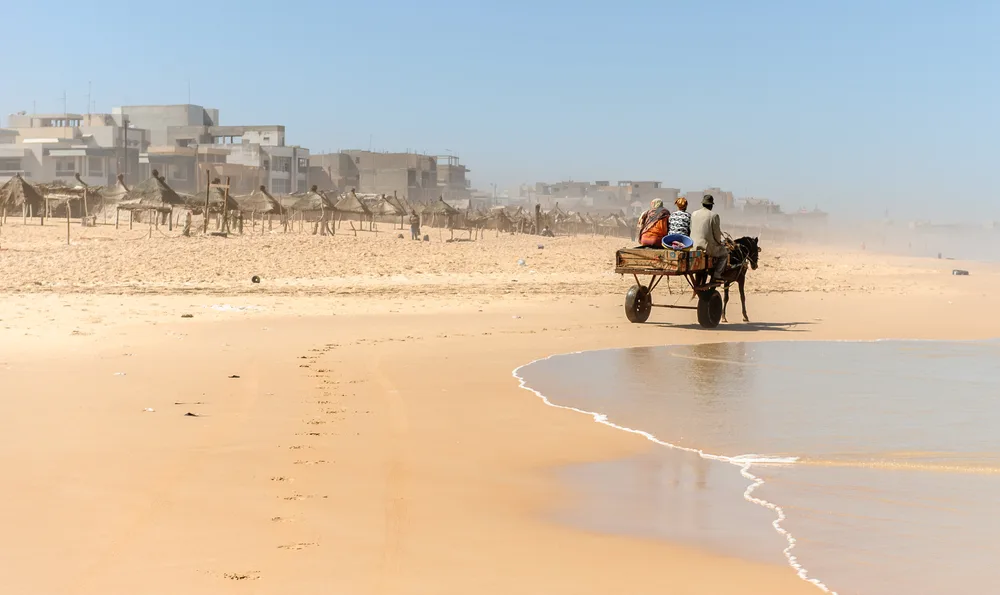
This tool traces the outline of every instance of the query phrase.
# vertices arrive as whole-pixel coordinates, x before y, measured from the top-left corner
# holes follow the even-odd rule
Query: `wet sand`
[[[620,461],[571,466],[562,477],[585,496],[579,506],[556,513],[560,520],[593,530],[689,543],[746,559],[772,562],[789,553],[788,563],[842,595],[938,594],[951,591],[986,592],[1000,577],[991,561],[998,556],[993,502],[1000,493],[1000,444],[995,433],[1000,375],[996,366],[1000,342],[882,341],[727,343],[596,351],[555,357],[526,366],[517,375],[555,405],[604,414],[612,424],[650,433],[671,446]],[[746,471],[763,481],[751,495],[781,507],[781,512],[746,497]],[[776,518],[795,540],[788,540],[771,526]]]
[[[439,262],[440,278],[392,280],[402,263],[386,258],[373,240],[341,238],[319,257],[288,250],[285,281],[253,287],[243,279],[259,259],[249,238],[224,245],[225,266],[208,265],[200,253],[172,238],[128,250],[110,239],[107,246],[57,248],[22,239],[6,243],[17,231],[5,226],[1,258],[8,290],[0,306],[0,415],[9,422],[2,438],[5,548],[0,580],[12,592],[63,593],[330,593],[609,593],[815,593],[779,562],[747,561],[696,546],[582,530],[552,521],[555,512],[573,506],[580,496],[559,481],[559,470],[568,464],[619,459],[650,452],[649,442],[542,404],[510,377],[511,370],[539,357],[576,350],[729,340],[919,337],[982,338],[1000,334],[992,312],[996,274],[979,272],[974,289],[927,263],[885,260],[885,268],[860,260],[831,259],[831,281],[816,280],[812,263],[828,258],[815,251],[795,263],[795,249],[782,248],[785,262],[751,288],[751,315],[760,323],[704,332],[687,312],[655,313],[652,324],[628,325],[620,309],[627,283],[603,269],[616,242],[600,240],[545,245],[552,262],[508,279],[460,280],[503,259],[535,249],[536,238],[503,239],[504,244],[443,244],[432,248],[460,265]],[[589,263],[577,283],[556,283],[559,271]],[[371,269],[384,261],[384,271],[347,284],[337,275]],[[82,258],[92,273],[84,284],[71,272]],[[862,278],[834,272],[842,270],[869,268]],[[166,250],[172,258],[155,261],[157,250]],[[116,254],[135,256],[126,267]],[[907,290],[915,277],[921,290]]]

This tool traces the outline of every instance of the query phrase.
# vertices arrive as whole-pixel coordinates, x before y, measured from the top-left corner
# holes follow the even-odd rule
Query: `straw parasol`
[[[249,195],[241,196],[235,198],[241,212],[255,212],[261,214],[282,214],[286,211],[279,201],[268,193],[265,186],[262,185]]]
[[[300,195],[296,194],[290,195],[296,198],[295,202],[291,205],[291,210],[298,211],[331,211],[335,210],[335,206],[331,200],[324,194],[319,191],[317,186],[313,185],[309,191]]]
[[[372,212],[376,215],[391,216],[403,216],[407,213],[406,209],[396,196],[387,196],[383,195],[379,201],[371,208]]]
[[[131,210],[147,210],[170,211],[175,206],[186,206],[185,200],[167,184],[164,178],[160,176],[157,170],[153,170],[152,177],[141,183],[132,187],[127,193],[126,199],[118,205],[118,209]]]
[[[44,206],[45,200],[43,194],[35,187],[29,183],[18,173],[4,184],[0,188],[0,209],[5,209],[11,207],[26,207],[30,206],[35,211],[40,211]]]
[[[337,202],[335,208],[338,212],[362,215],[368,217],[372,216],[372,210],[352,191]]]

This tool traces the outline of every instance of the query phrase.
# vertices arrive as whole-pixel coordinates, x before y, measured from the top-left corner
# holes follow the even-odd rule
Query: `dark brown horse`
[[[761,250],[758,245],[758,238],[742,237],[733,241],[729,247],[729,266],[723,274],[721,279],[724,284],[724,293],[722,322],[727,322],[726,315],[726,308],[729,298],[729,288],[732,283],[737,283],[741,300],[743,318],[744,322],[749,322],[746,306],[745,289],[745,281],[748,267],[755,271],[758,267],[758,257]]]

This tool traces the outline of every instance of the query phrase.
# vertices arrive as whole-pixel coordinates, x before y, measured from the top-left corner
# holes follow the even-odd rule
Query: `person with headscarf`
[[[678,210],[673,213],[669,216],[668,231],[669,235],[677,234],[690,237],[691,233],[691,215],[687,212],[688,200],[684,197],[678,197],[675,202]]]
[[[651,208],[644,213],[639,219],[637,227],[639,237],[639,241],[642,246],[659,247],[663,237],[667,235],[668,230],[667,227],[670,214],[668,210],[663,207],[663,201],[659,198],[651,200]]]

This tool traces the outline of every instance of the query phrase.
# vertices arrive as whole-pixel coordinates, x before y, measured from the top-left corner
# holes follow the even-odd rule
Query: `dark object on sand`
[[[953,275],[958,276],[967,276],[969,275],[969,271],[960,269],[954,269],[952,272]]]
[[[252,275],[251,282],[255,284],[261,283],[260,282],[260,277],[256,275],[254,275],[253,277]]]
[[[538,246],[537,244],[537,249],[542,250],[540,249],[544,249],[544,245],[540,244]]]
[[[403,234],[398,234],[397,237],[397,239],[404,239],[404,238]]]
[[[190,412],[186,412],[184,416],[191,417],[199,417],[199,415]]]
[[[184,314],[180,316],[183,318],[193,318],[193,314]]]
[[[428,242],[430,241],[430,239],[429,235],[424,235],[423,237],[423,241]]]
[[[227,378],[234,379],[238,379],[241,377],[238,375],[232,375]]]

